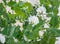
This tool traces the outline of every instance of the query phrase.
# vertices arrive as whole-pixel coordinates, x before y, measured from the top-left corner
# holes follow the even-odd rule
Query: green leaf
[[[17,44],[27,44],[26,41],[22,40],[20,42],[19,40]]]
[[[17,5],[18,4],[14,1],[10,0],[11,1],[6,4],[11,7],[16,7]]]
[[[12,26],[10,30],[10,35],[8,36],[12,37],[13,35],[15,30],[15,26]]]
[[[19,40],[21,40],[23,36],[23,34],[20,30],[20,28],[21,27],[17,26],[14,31],[13,36]]]
[[[1,32],[5,35],[11,37],[12,36],[14,32],[13,32],[15,28],[16,27],[14,27],[10,25],[6,26],[8,27],[4,27],[4,30]]]
[[[35,26],[33,29],[32,25],[29,24],[29,26],[28,24],[26,29],[24,29],[24,33],[27,37],[29,39],[33,40],[37,38],[38,36],[39,38],[39,31],[38,24],[35,30]]]
[[[49,40],[49,44],[55,44],[56,38],[55,37],[51,37]]]
[[[50,21],[50,25],[51,27],[55,27],[59,24],[58,17],[57,15],[53,15]]]
[[[48,29],[44,34],[44,35],[41,39],[40,44],[55,44],[56,38],[55,39],[55,34]]]
[[[52,28],[50,29],[51,33],[54,33],[56,37],[60,37],[60,30],[55,28]]]
[[[13,38],[9,38],[6,43],[7,44],[16,44]]]
[[[0,3],[0,15],[4,15],[6,12],[6,11],[2,3]]]
[[[22,7],[22,9],[27,9],[25,11],[29,12],[33,10],[33,8],[31,4],[27,2],[26,1]]]

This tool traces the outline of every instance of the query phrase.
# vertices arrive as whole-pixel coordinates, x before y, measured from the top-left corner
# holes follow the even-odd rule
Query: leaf
[[[7,36],[12,37],[15,29],[16,28],[10,25],[6,26],[8,27],[4,27],[4,31],[3,29],[2,33]]]
[[[60,30],[55,28],[52,28],[50,29],[51,33],[54,33],[56,37],[60,37]]]
[[[55,34],[49,30],[47,30],[44,34],[44,35],[41,39],[40,44],[55,44],[56,38],[55,39]]]
[[[6,12],[6,11],[2,3],[0,3],[0,15],[4,15]]]
[[[18,40],[18,44],[27,44],[27,42],[23,40],[19,41]]]
[[[17,26],[14,31],[13,36],[14,37],[18,39],[19,40],[21,40],[23,36],[23,34],[20,30],[20,28],[21,27]],[[13,31],[13,30],[12,29],[12,31]]]
[[[6,43],[7,44],[16,44],[13,38],[9,38]]]
[[[12,37],[13,35],[15,30],[15,26],[12,26],[10,30],[10,35],[8,36]]]
[[[14,1],[10,0],[11,1],[6,4],[11,7],[16,7],[17,5],[18,4]]]
[[[36,29],[31,26],[33,25],[27,25],[27,27],[28,28],[24,29],[24,33],[27,37],[29,39],[33,40],[37,38],[38,36],[39,38],[39,29],[37,25]]]
[[[49,44],[55,44],[56,38],[55,37],[51,37],[49,40]]]
[[[58,17],[57,15],[53,15],[50,21],[50,25],[51,27],[55,27],[59,24]]]
[[[33,10],[33,8],[31,4],[27,2],[26,1],[22,7],[22,9],[27,9],[25,11],[29,12]]]

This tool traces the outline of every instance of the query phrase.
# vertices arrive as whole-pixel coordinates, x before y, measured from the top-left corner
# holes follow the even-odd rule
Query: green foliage
[[[6,0],[3,0],[4,3],[0,3],[0,33],[2,33],[4,36],[5,34],[6,40],[4,44],[55,44],[56,38],[56,37],[60,37],[60,30],[58,28],[60,23],[60,19],[59,21],[60,17],[58,17],[57,13],[58,15],[58,9],[60,2],[59,0],[40,0],[40,6],[42,6],[43,5],[46,9],[47,17],[51,17],[51,18],[50,22],[48,22],[50,26],[49,28],[44,28],[44,23],[48,23],[44,21],[46,20],[42,20],[42,18],[41,17],[37,15],[37,11],[35,10],[39,7],[36,6],[33,6],[31,3],[27,2],[20,1],[17,3],[16,1],[10,0],[10,2],[6,3]],[[39,23],[37,25],[33,26],[31,26],[33,25],[29,23],[28,18],[31,16],[37,16],[39,20]],[[11,7],[11,9],[15,11],[16,14],[12,14],[8,12],[7,14],[6,7],[7,6]],[[22,24],[18,24],[18,26],[14,25],[16,22],[16,20],[18,20],[23,23],[23,29],[21,32],[21,26],[20,25]],[[39,33],[40,30],[46,30],[43,35],[43,37],[40,36]],[[28,40],[31,40],[29,41],[25,41],[24,36],[25,35]],[[13,37],[17,39],[18,41],[19,42],[15,42],[13,38]],[[49,7],[49,4],[51,4],[51,7]],[[3,31],[1,28],[4,28]],[[39,41],[37,40],[40,39]],[[39,15],[41,15],[40,13]],[[1,42],[0,44],[2,44]]]
[[[58,16],[57,15],[53,15],[50,21],[51,28],[52,27],[57,27],[55,26],[59,25]]]

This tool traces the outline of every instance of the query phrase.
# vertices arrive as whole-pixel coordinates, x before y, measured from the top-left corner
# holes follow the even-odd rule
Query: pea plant
[[[56,44],[56,41],[58,41],[56,38],[60,37],[60,0],[0,0],[0,44]]]

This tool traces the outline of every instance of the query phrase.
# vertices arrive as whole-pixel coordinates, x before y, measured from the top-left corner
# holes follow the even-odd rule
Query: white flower
[[[38,12],[36,13],[43,13],[41,12],[46,13],[46,8],[42,6],[41,6],[39,7],[38,7],[36,11]]]
[[[18,20],[15,21],[17,22],[13,25],[17,26],[21,26],[20,27],[21,32],[23,29],[23,23],[22,23]]]
[[[60,37],[56,37],[57,41],[56,40],[55,44],[60,44]]]
[[[1,27],[0,26],[0,31],[3,31],[5,29]]]
[[[44,26],[44,28],[49,28],[49,25],[45,23]]]
[[[44,31],[42,30],[39,31],[39,36],[42,37],[44,33]]]
[[[60,29],[60,23],[58,29],[59,31]]]
[[[5,43],[5,36],[1,34],[0,35],[0,39],[1,43]]]
[[[58,16],[60,16],[60,12],[59,11]]]
[[[60,5],[58,8],[58,14],[56,15],[60,16]]]
[[[36,4],[40,4],[40,1],[38,0],[20,0],[22,1],[31,3],[34,7],[35,5]]]
[[[52,6],[50,3],[49,5],[50,9]]]
[[[0,3],[3,3],[3,0],[0,0]]]
[[[24,24],[22,23],[18,20],[15,21],[17,22],[13,25],[20,26],[22,26]]]
[[[41,15],[41,19],[44,20],[48,17],[45,15]]]
[[[6,6],[6,9],[7,13],[15,14],[15,10],[14,12],[11,8],[12,7]]]
[[[52,17],[47,17],[47,15],[45,14],[41,14],[43,15],[40,15],[42,20],[45,20],[45,22],[49,22],[51,18]]]
[[[17,39],[13,37],[14,40],[17,44],[18,40]]]
[[[17,4],[20,0],[16,0]]]
[[[46,20],[46,22],[50,22],[51,18],[52,17],[47,17]]]
[[[10,0],[6,0],[6,3],[10,2]]]
[[[28,19],[29,23],[34,25],[31,26],[34,26],[38,24],[39,22],[39,20],[37,16],[30,16]]]

